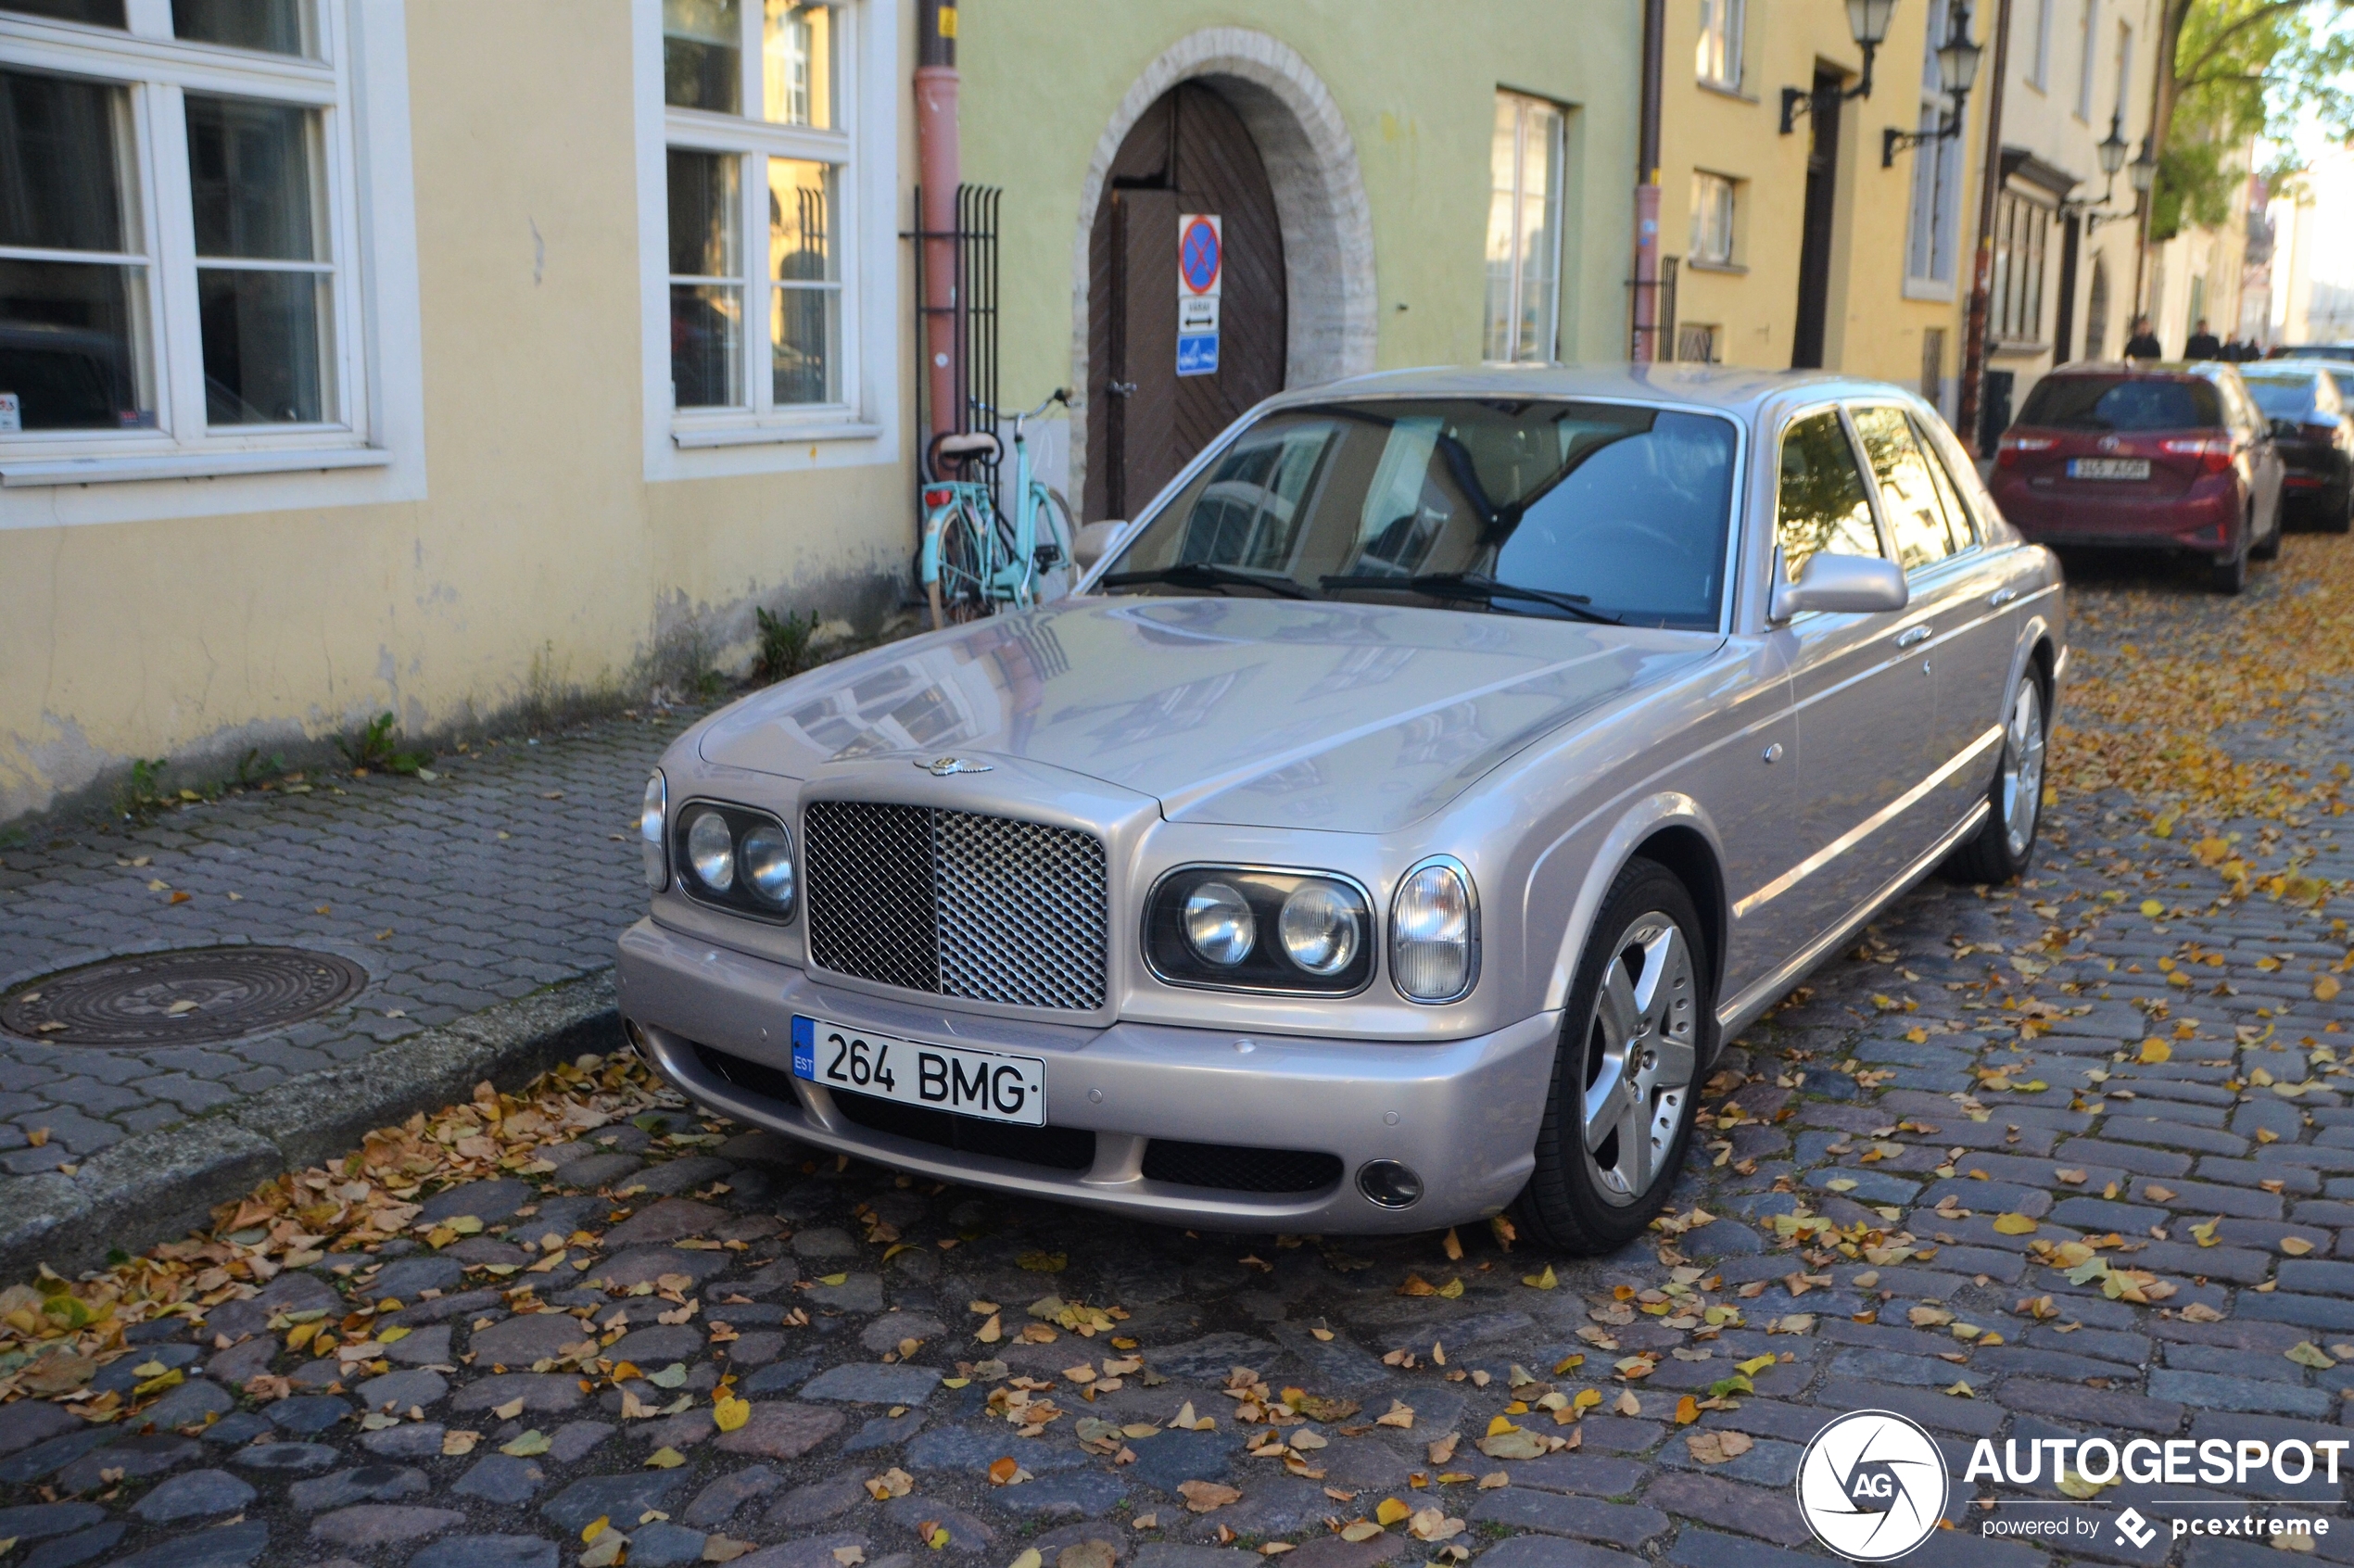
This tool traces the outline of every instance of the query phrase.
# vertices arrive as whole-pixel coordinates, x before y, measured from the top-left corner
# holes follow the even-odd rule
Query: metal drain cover
[[[369,980],[362,967],[336,955],[292,948],[263,946],[225,946],[166,951],[110,959],[36,980],[0,1001],[0,1029],[47,1044],[79,1046],[143,1046],[221,1042],[266,1031],[318,1015],[359,994]]]

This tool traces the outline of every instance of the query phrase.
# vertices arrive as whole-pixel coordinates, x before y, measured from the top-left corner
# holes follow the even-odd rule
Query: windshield
[[[1639,406],[1552,400],[1447,398],[1373,400],[1285,410],[1255,423],[1147,524],[1098,584],[1108,592],[1254,593],[1254,575],[1287,597],[1399,597],[1465,612],[1593,619],[1659,627],[1715,629],[1724,588],[1736,430],[1725,417]]]
[[[2150,431],[2219,427],[2223,424],[2221,401],[2213,385],[2204,380],[2182,380],[2153,377],[2116,377],[2084,374],[2047,376],[2036,384],[2019,417],[2018,424],[2035,427],[2104,431]]]
[[[2315,407],[2316,379],[2310,373],[2291,376],[2247,374],[2244,379],[2248,391],[2267,417],[2302,422]]]

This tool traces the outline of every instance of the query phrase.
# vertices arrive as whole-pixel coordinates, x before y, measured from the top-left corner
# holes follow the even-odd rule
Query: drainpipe
[[[1638,184],[1635,193],[1636,246],[1631,359],[1638,363],[1658,360],[1660,254],[1659,250],[1660,193],[1659,175],[1665,0],[1645,0],[1643,16],[1642,65],[1639,114]]]
[[[1956,412],[1957,433],[1974,450],[1985,364],[1993,255],[1998,196],[2002,183],[2002,124],[2007,70],[2007,49],[2011,29],[2011,0],[1998,0],[1992,81],[1987,98],[1985,159],[1982,172],[1978,242],[1974,255],[1972,281],[1965,324],[1964,357]]]
[[[930,427],[928,436],[957,431],[964,411],[958,408],[956,316],[958,269],[957,197],[961,179],[958,120],[958,77],[955,63],[958,12],[954,0],[918,0],[918,65],[914,76],[921,205],[918,220],[923,234],[924,337]]]

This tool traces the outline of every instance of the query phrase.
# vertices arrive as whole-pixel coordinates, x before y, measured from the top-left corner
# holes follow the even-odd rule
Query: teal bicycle
[[[968,476],[975,465],[993,466],[1002,454],[1002,442],[989,431],[935,436],[927,450],[920,573],[935,628],[1041,602],[1045,577],[1072,562],[1075,527],[1067,503],[1057,491],[1032,476],[1025,426],[1056,403],[1068,407],[1068,390],[1058,388],[1033,409],[1015,415],[1012,439],[1016,454],[1015,516],[1006,518],[988,478]]]

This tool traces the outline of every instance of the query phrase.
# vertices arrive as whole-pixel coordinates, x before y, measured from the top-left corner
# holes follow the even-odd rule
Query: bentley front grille
[[[820,968],[912,991],[958,998],[1054,1009],[1094,1010],[1105,1002],[1108,927],[1106,853],[1101,840],[1083,831],[948,809],[825,800],[807,806],[804,823],[811,959]]]

